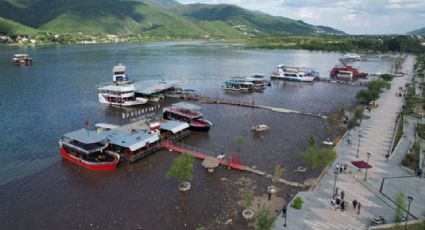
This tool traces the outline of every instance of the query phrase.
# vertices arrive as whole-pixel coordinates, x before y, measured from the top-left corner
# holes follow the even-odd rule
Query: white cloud
[[[177,0],[183,3],[195,3],[195,2],[216,4],[221,3],[234,4],[252,10],[256,10],[277,16],[282,16],[298,20],[317,25],[324,25],[329,26],[354,34],[368,34],[403,33],[420,28],[425,26],[425,0]]]

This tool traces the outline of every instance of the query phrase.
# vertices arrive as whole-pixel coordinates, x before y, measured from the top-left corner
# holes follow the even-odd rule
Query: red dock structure
[[[194,156],[195,157],[200,159],[204,159],[208,157],[209,155],[184,147],[181,145],[169,142],[170,141],[162,141],[161,144],[163,147],[176,152],[189,154]],[[237,158],[233,157],[232,156],[232,161],[228,161],[223,159],[218,159],[219,164],[236,169],[241,171],[245,171],[248,167],[241,164],[237,161],[233,160]]]

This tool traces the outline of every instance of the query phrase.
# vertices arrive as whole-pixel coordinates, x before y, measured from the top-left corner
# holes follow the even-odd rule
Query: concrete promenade
[[[281,215],[277,219],[275,229],[367,229],[370,223],[370,217],[381,215],[389,222],[393,221],[395,204],[391,201],[397,192],[403,192],[407,195],[412,195],[415,199],[410,210],[417,218],[423,218],[422,214],[425,201],[425,183],[424,178],[387,179],[383,188],[383,193],[392,199],[389,199],[378,192],[383,177],[402,176],[413,175],[401,167],[400,161],[403,159],[413,140],[414,130],[414,121],[407,119],[405,127],[406,136],[400,143],[391,159],[387,159],[386,155],[389,151],[396,123],[396,117],[402,106],[402,98],[395,96],[396,91],[411,80],[415,60],[413,56],[408,56],[403,66],[403,72],[407,75],[393,79],[391,89],[383,92],[377,102],[379,106],[370,112],[365,111],[365,115],[371,118],[363,120],[360,126],[346,133],[341,141],[336,145],[337,159],[324,176],[315,190],[310,192],[301,192],[296,195],[302,197],[304,204],[300,211],[289,207],[287,215],[287,228],[283,227],[284,219]],[[336,187],[345,192],[345,200],[350,203],[346,211],[342,212],[333,208],[331,202],[335,177],[334,171],[337,163],[345,163],[349,166],[347,172],[336,176]],[[371,153],[369,163],[374,167],[368,170],[367,181],[364,181],[365,171],[360,171],[352,165],[350,161],[361,160],[367,161],[367,152]],[[353,208],[351,203],[356,198],[362,205],[359,215]],[[348,145],[346,141],[347,137],[351,139],[352,144]]]

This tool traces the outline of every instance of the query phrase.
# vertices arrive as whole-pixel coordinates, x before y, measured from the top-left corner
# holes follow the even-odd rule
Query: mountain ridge
[[[278,17],[252,11],[234,5],[226,4],[211,5],[207,4],[182,4],[173,0],[0,0],[0,17],[20,23],[25,26],[52,32],[65,33],[110,34],[127,35],[138,34],[150,36],[166,36],[188,38],[206,38],[210,37],[225,38],[244,38],[264,36],[297,35],[344,34],[344,32],[325,26],[314,26],[304,22],[282,17]]]

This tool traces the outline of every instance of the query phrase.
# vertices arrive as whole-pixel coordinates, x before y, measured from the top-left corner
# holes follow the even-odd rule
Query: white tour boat
[[[113,84],[104,86],[98,88],[99,94],[98,92],[99,101],[100,103],[114,105],[125,106],[129,106],[140,105],[145,104],[149,99],[141,97],[136,97],[136,90],[134,84],[128,79],[127,74],[127,68],[123,64],[119,64],[113,67]]]

